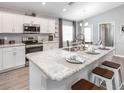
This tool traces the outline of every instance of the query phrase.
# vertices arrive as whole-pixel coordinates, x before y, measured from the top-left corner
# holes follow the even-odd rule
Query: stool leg
[[[112,80],[114,79],[110,80],[106,80],[106,84],[107,90],[113,90]]]
[[[96,79],[95,75],[93,73],[91,77],[91,82],[94,83],[95,83]]]
[[[122,82],[122,78],[121,69],[118,70],[119,82],[120,80],[119,85],[119,89],[123,86]]]
[[[115,82],[116,90],[119,90],[120,88],[120,82],[119,84],[120,80],[118,79],[120,79],[119,75],[119,71],[115,71],[115,76],[114,74],[115,78]]]

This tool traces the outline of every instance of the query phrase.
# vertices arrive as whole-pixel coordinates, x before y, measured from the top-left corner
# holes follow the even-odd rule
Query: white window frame
[[[83,34],[85,32],[84,29],[89,27],[90,29],[91,27],[91,42],[95,41],[93,39],[93,24],[89,24],[91,25],[85,26],[83,28]],[[86,42],[86,41],[85,40],[85,42]]]

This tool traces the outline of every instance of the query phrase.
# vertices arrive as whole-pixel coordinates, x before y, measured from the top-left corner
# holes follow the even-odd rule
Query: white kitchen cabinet
[[[48,27],[49,33],[55,33],[55,20],[53,19],[49,19],[48,22]]]
[[[13,22],[13,27],[14,33],[23,33],[23,20],[24,22],[23,18],[24,16],[23,15],[15,14],[12,16],[14,17],[13,20],[14,24]]]
[[[13,14],[9,13],[7,13],[3,12],[2,15],[2,27],[3,33],[14,33],[14,27],[13,29],[14,24],[13,23]]]
[[[40,24],[40,18],[36,17],[28,16],[24,16],[24,23],[29,24]]]
[[[4,49],[0,48],[0,71],[2,69],[2,65],[3,57],[3,50]]]
[[[2,28],[2,12],[0,12],[0,33],[3,33]]]
[[[16,66],[20,66],[25,64],[25,46],[19,46],[21,47],[17,47],[16,50]]]
[[[8,13],[3,12],[2,15],[2,27],[3,33],[23,33],[23,15],[16,14]]]
[[[57,49],[59,44],[56,42],[52,43],[49,43],[43,44],[43,51],[54,49]]]
[[[8,48],[3,48],[3,69],[7,69],[10,68],[15,67],[16,63],[16,58],[15,60],[16,56],[16,48],[10,47]]]
[[[20,46],[16,47],[9,47],[3,48],[3,61],[2,62],[3,66],[3,70],[6,69],[16,67],[21,66],[25,64],[25,46]]]
[[[44,33],[49,33],[48,24],[48,19],[42,18],[41,21],[40,25],[41,29],[41,31],[39,32]]]
[[[55,20],[53,19],[49,19],[43,18],[42,17],[40,26],[41,28],[41,33],[55,33]]]
[[[24,16],[24,23],[29,24],[33,24],[33,22],[32,17],[28,16]]]

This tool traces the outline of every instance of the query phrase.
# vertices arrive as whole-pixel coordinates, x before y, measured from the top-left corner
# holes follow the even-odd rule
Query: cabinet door
[[[3,50],[4,49],[0,48],[0,71],[2,69],[3,57]]]
[[[41,22],[41,18],[33,17],[32,16],[32,20],[34,24],[39,24],[39,26]]]
[[[49,50],[49,44],[43,44],[43,51]]]
[[[2,27],[3,33],[14,33],[13,26],[13,15],[10,13],[4,13],[3,11],[2,16],[2,24],[3,26]]]
[[[0,12],[0,33],[3,33],[2,28],[2,12]]]
[[[41,24],[40,25],[41,29],[41,33],[49,33],[48,26],[48,19],[41,19]]]
[[[15,14],[13,15],[14,27],[14,32],[17,33],[23,33],[23,20],[24,16],[22,15]]]
[[[48,22],[49,33],[55,33],[55,20],[53,19],[49,19]]]
[[[21,47],[17,47],[16,50],[16,66],[20,66],[25,64],[25,46],[19,46]]]
[[[28,16],[24,16],[24,23],[29,24],[31,24],[32,23],[33,25],[32,17]]]
[[[10,68],[15,67],[16,62],[15,57],[16,59],[16,49],[14,48],[3,48],[3,69],[7,69]]]

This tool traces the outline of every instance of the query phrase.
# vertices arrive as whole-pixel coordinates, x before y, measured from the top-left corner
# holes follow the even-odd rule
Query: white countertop
[[[0,45],[0,48],[11,47],[21,46],[25,46],[25,44],[23,43],[16,43],[14,44],[8,44]]]
[[[110,50],[98,50],[100,49],[96,50],[100,52],[100,54],[96,55],[87,54],[85,51],[72,52],[75,53],[85,58],[86,60],[86,62],[82,64],[76,64],[68,63],[65,59],[66,56],[70,54],[69,52],[61,49],[57,49],[46,51],[34,53],[28,54],[26,55],[28,59],[29,59],[31,63],[32,61],[40,70],[41,68],[41,71],[45,73],[50,79],[59,81],[69,76],[78,71],[80,71],[80,70],[93,62],[97,61],[97,60],[114,50],[114,48],[110,48]]]
[[[59,41],[43,41],[43,44],[55,43],[59,43]]]

